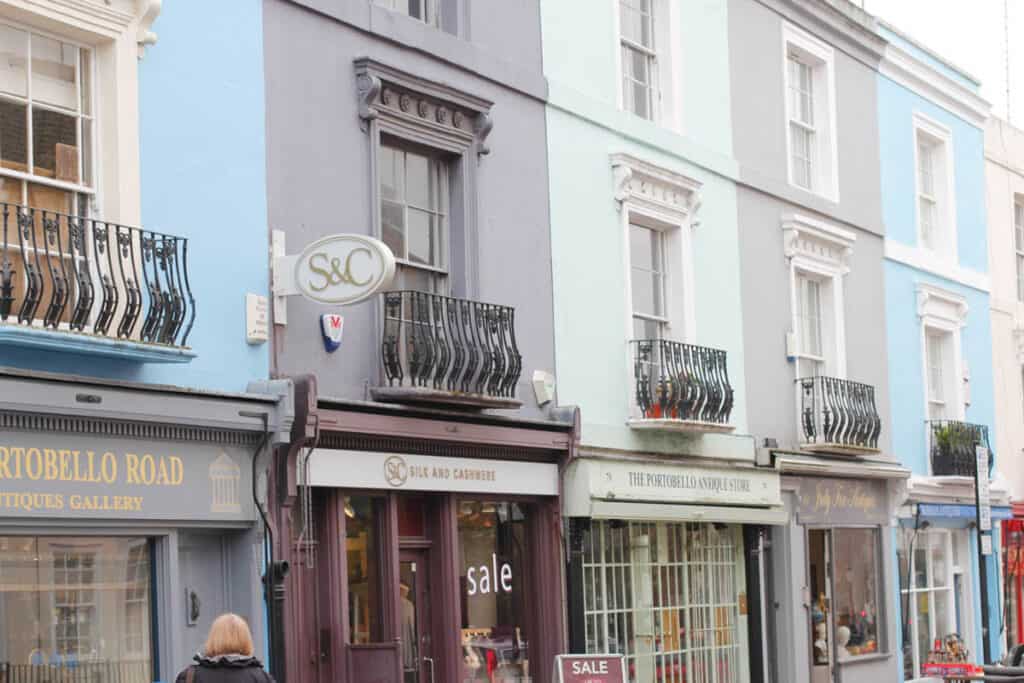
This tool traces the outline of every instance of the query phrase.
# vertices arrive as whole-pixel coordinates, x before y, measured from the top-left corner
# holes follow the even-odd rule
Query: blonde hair
[[[211,626],[204,648],[204,656],[211,657],[232,654],[237,654],[252,657],[254,650],[252,636],[249,628],[244,619],[234,613],[225,613],[216,618]]]

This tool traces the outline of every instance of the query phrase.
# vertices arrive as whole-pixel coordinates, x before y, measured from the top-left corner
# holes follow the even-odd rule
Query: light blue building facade
[[[916,678],[936,638],[961,633],[975,661],[981,659],[986,624],[990,642],[986,662],[999,657],[1002,649],[997,534],[993,534],[992,551],[984,560],[988,589],[983,595],[979,569],[979,536],[975,525],[974,480],[977,446],[992,447],[995,427],[985,202],[984,123],[988,106],[980,96],[978,82],[890,27],[881,24],[879,31],[888,42],[878,78],[878,105],[885,254],[885,301],[894,453],[911,472],[905,504],[900,508],[895,526],[899,590],[893,602],[899,616],[904,679]],[[1007,511],[1006,492],[992,487],[993,527]],[[984,623],[981,603],[991,605]],[[982,471],[983,485],[990,473]]]
[[[39,666],[67,668],[67,675],[142,683],[172,680],[202,644],[213,618],[227,610],[245,616],[261,644],[264,625],[260,509],[267,445],[280,442],[290,426],[291,385],[270,380],[266,335],[258,328],[259,298],[269,296],[262,7],[258,0],[61,2],[0,2],[0,359],[0,668],[13,676],[39,676]]]

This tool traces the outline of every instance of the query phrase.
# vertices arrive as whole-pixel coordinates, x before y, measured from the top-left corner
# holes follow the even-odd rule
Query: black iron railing
[[[973,477],[977,468],[976,446],[982,445],[989,447],[987,426],[949,420],[927,421],[928,445],[932,467],[932,474],[938,476],[966,476]],[[990,468],[993,460],[990,456]]]
[[[0,661],[0,683],[149,683],[153,680],[151,672],[152,668],[150,661],[114,661],[106,662],[68,660],[58,664],[20,664]]]
[[[186,239],[104,221],[0,202],[0,321],[42,325],[48,328],[185,348],[196,316],[195,302],[189,283]]]
[[[634,364],[635,400],[641,419],[663,419],[723,424],[728,423],[734,400],[734,392],[729,381],[726,351],[671,341],[669,340],[632,340]]]
[[[796,383],[800,397],[800,418],[804,445],[823,445],[876,449],[882,426],[875,403],[874,387],[870,385],[832,377],[819,376],[797,379]]]
[[[384,292],[384,323],[382,354],[385,376],[389,386],[423,388],[456,394],[513,399],[522,368],[522,358],[517,346],[515,334],[515,310],[511,307],[484,303],[418,291]]]

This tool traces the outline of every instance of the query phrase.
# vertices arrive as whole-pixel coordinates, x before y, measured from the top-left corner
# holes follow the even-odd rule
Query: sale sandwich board
[[[609,654],[582,655],[577,654],[556,655],[554,680],[558,683],[626,683],[626,675],[625,664],[623,655]]]

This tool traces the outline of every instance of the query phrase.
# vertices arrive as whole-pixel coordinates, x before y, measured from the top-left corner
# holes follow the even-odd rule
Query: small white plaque
[[[267,342],[269,337],[268,297],[250,293],[246,293],[246,339],[248,344],[259,344]]]
[[[981,537],[981,549],[983,555],[992,555],[992,538],[990,534],[982,533],[980,539]]]

